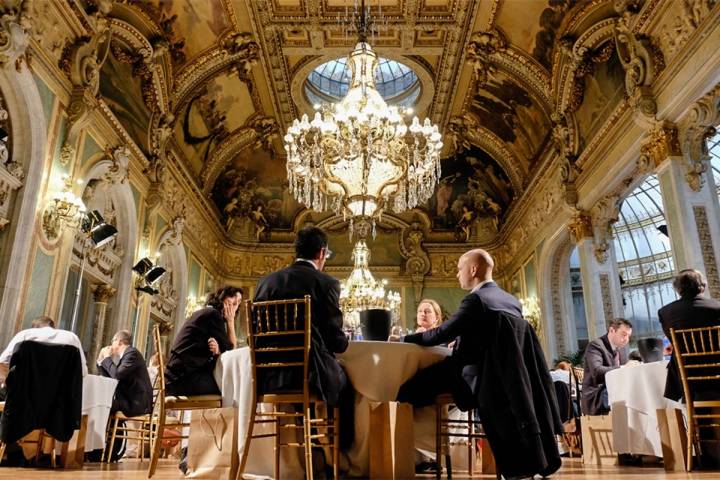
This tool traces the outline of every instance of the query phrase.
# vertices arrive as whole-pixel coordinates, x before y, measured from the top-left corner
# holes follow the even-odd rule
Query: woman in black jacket
[[[189,395],[220,394],[219,389],[213,377],[215,362],[222,352],[232,349],[236,346],[236,339],[234,321],[237,310],[242,298],[242,288],[225,286],[208,295],[205,307],[195,312],[184,324],[176,337],[168,358],[165,375],[166,381],[166,394],[171,395]]]

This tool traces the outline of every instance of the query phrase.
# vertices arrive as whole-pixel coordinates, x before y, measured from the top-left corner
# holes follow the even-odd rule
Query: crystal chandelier
[[[359,311],[371,309],[383,309],[392,311],[393,318],[398,316],[401,299],[399,292],[385,290],[386,280],[379,281],[374,278],[368,267],[370,251],[364,241],[360,240],[356,243],[352,253],[354,267],[349,277],[341,282],[340,307],[343,312],[346,326],[357,327],[359,322]]]
[[[316,211],[331,210],[350,222],[350,239],[356,230],[361,239],[366,237],[370,228],[375,235],[375,223],[386,209],[399,214],[429,200],[440,177],[440,154],[443,144],[438,128],[426,118],[422,124],[416,116],[408,128],[402,116],[407,112],[395,106],[388,106],[375,87],[375,73],[379,60],[367,41],[368,22],[363,4],[358,29],[361,38],[349,57],[352,78],[347,95],[338,103],[320,106],[312,121],[304,114],[300,120],[295,119],[284,137],[290,191],[299,202]]]

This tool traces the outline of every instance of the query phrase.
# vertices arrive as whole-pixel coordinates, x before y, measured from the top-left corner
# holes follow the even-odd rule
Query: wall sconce
[[[185,318],[189,317],[196,311],[201,308],[205,305],[203,298],[196,297],[192,295],[187,297],[185,312]]]
[[[152,286],[156,282],[166,273],[166,269],[160,266],[156,266],[148,257],[143,257],[135,264],[132,269],[137,275],[137,279],[135,283],[135,289],[137,293],[136,302],[136,313],[132,328],[132,335],[134,340],[140,313],[140,308],[139,301],[141,293],[146,293],[150,295],[156,295],[159,291]]]
[[[47,203],[43,214],[42,227],[47,239],[53,241],[59,237],[63,226],[73,228],[79,225],[85,216],[86,208],[81,198],[77,197],[72,191],[73,184],[71,179],[65,175],[63,179],[64,184],[64,188]]]
[[[523,317],[532,325],[539,339],[542,339],[543,335],[540,304],[538,298],[533,296],[534,297],[529,297],[520,299]]]

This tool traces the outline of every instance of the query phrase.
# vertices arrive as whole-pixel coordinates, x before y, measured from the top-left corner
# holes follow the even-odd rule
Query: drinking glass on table
[[[390,334],[388,338],[388,341],[393,342],[400,342],[403,336],[403,330],[402,326],[398,325],[393,325],[391,329]]]

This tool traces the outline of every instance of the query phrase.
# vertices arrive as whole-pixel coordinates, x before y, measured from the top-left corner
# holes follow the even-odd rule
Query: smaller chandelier
[[[394,319],[398,317],[401,300],[400,293],[393,291],[385,291],[386,280],[375,280],[368,267],[370,251],[364,241],[360,240],[356,244],[352,253],[354,267],[349,277],[341,282],[340,307],[343,313],[345,327],[357,328],[359,324],[359,311],[371,309],[381,309],[390,310]]]
[[[426,118],[422,124],[416,116],[409,127],[405,123],[402,110],[394,106],[388,106],[375,87],[375,71],[378,66],[377,56],[362,34],[360,40],[349,57],[352,78],[347,95],[337,104],[320,106],[312,121],[305,115],[292,123],[284,137],[290,191],[299,202],[316,211],[331,210],[350,222],[350,238],[356,228],[361,239],[366,237],[370,227],[375,235],[375,224],[386,208],[398,214],[427,201],[433,193],[440,176],[440,152],[443,145],[438,128]]]

